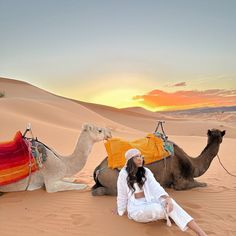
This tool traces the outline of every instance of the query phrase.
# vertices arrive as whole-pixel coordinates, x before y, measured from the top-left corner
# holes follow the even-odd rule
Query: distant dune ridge
[[[70,154],[73,150],[83,123],[91,123],[110,128],[114,137],[120,137],[124,139],[134,139],[145,136],[149,132],[154,132],[158,120],[166,120],[164,127],[169,139],[175,142],[191,156],[197,156],[206,144],[207,139],[206,134],[208,129],[216,128],[227,131],[220,149],[219,155],[226,168],[236,175],[236,152],[235,148],[236,130],[236,111],[235,107],[193,109],[193,110],[170,112],[151,112],[139,107],[132,108],[118,109],[106,106],[78,101],[57,96],[27,83],[12,79],[0,78],[0,92],[4,92],[4,96],[0,97],[0,141],[11,140],[17,130],[24,131],[27,123],[31,122],[34,135],[61,154]],[[108,235],[134,235],[138,236],[149,235],[195,235],[188,231],[184,234],[175,226],[167,227],[163,221],[143,224],[133,222],[124,217],[119,217],[111,212],[116,206],[116,197],[92,197],[89,190],[81,192],[72,191],[49,194],[42,189],[31,192],[8,193],[0,197],[0,234],[4,236],[29,235],[95,235],[99,236]],[[215,157],[209,169],[199,180],[207,183],[208,187],[177,192],[167,188],[168,193],[189,212],[209,235],[236,235],[236,179],[227,174]],[[95,144],[86,164],[82,171],[77,174],[77,181],[93,186],[92,174],[94,169],[106,156],[105,145],[101,142]]]

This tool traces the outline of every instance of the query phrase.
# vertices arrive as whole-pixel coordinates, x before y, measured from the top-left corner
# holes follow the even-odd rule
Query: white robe
[[[117,184],[117,189],[118,193],[117,198],[117,207],[118,213],[121,217],[127,210],[129,218],[139,222],[148,222],[166,218],[166,213],[162,203],[164,199],[162,196],[169,196],[167,192],[160,185],[156,180],[153,175],[153,174],[148,168],[144,167],[145,169],[146,180],[143,187],[145,198],[136,199],[134,195],[128,186],[127,182],[127,178],[128,174],[124,166],[120,171]],[[187,213],[172,199],[173,205],[173,210],[168,214],[183,231],[187,229],[187,223],[194,219]]]

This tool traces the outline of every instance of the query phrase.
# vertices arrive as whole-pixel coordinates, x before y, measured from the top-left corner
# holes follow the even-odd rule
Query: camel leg
[[[207,184],[202,182],[199,182],[195,180],[191,181],[189,181],[186,185],[186,189],[188,189],[198,187],[203,187],[207,186]]]
[[[108,195],[115,196],[117,195],[117,191],[116,189],[112,189],[105,187],[101,186],[103,187],[97,187],[99,188],[92,189],[92,195],[95,196],[99,196]]]
[[[183,177],[179,177],[174,181],[173,188],[176,190],[184,190],[193,188],[198,187],[204,187],[208,185],[205,183],[199,182],[193,179],[184,179]]]
[[[81,184],[65,182],[60,180],[52,182],[50,180],[50,183],[45,183],[46,191],[50,193],[55,192],[61,191],[74,190],[81,190],[86,188],[88,186],[85,184]]]

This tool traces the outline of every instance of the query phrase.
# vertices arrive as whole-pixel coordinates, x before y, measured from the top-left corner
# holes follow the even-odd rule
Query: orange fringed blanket
[[[105,144],[106,149],[108,156],[108,167],[113,168],[111,169],[118,168],[122,168],[125,164],[125,153],[128,149],[132,148],[136,148],[140,150],[143,156],[144,156],[145,164],[148,164],[162,159],[169,156],[170,155],[164,148],[162,139],[157,137],[153,134],[149,134],[144,138],[133,141],[125,141],[118,138],[113,138],[108,140]]]
[[[20,131],[18,131],[15,136],[13,141],[6,142],[0,143],[0,186],[15,182],[24,178],[28,176],[30,168],[29,167],[29,162],[30,158],[31,160],[32,167],[31,172],[33,172],[37,170],[37,166],[35,161],[32,155],[28,150],[28,146],[25,140],[24,140]]]

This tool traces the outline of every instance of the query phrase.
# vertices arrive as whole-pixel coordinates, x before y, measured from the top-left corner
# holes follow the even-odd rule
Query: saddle
[[[31,143],[26,139],[24,139],[20,131],[18,131],[15,135],[14,139],[12,141],[4,142],[0,143],[0,186],[12,183],[20,180],[28,176],[33,172],[37,171],[38,170],[38,166],[36,161],[31,151]]]
[[[108,167],[113,169],[116,168],[120,169],[121,168],[125,165],[125,153],[128,149],[132,148],[136,148],[139,149],[143,156],[144,156],[145,164],[148,164],[157,161],[161,160],[171,155],[169,151],[165,149],[163,139],[153,134],[148,134],[146,137],[132,141],[120,140],[122,139],[116,138],[112,138],[108,140],[105,144],[105,146],[108,156]]]

